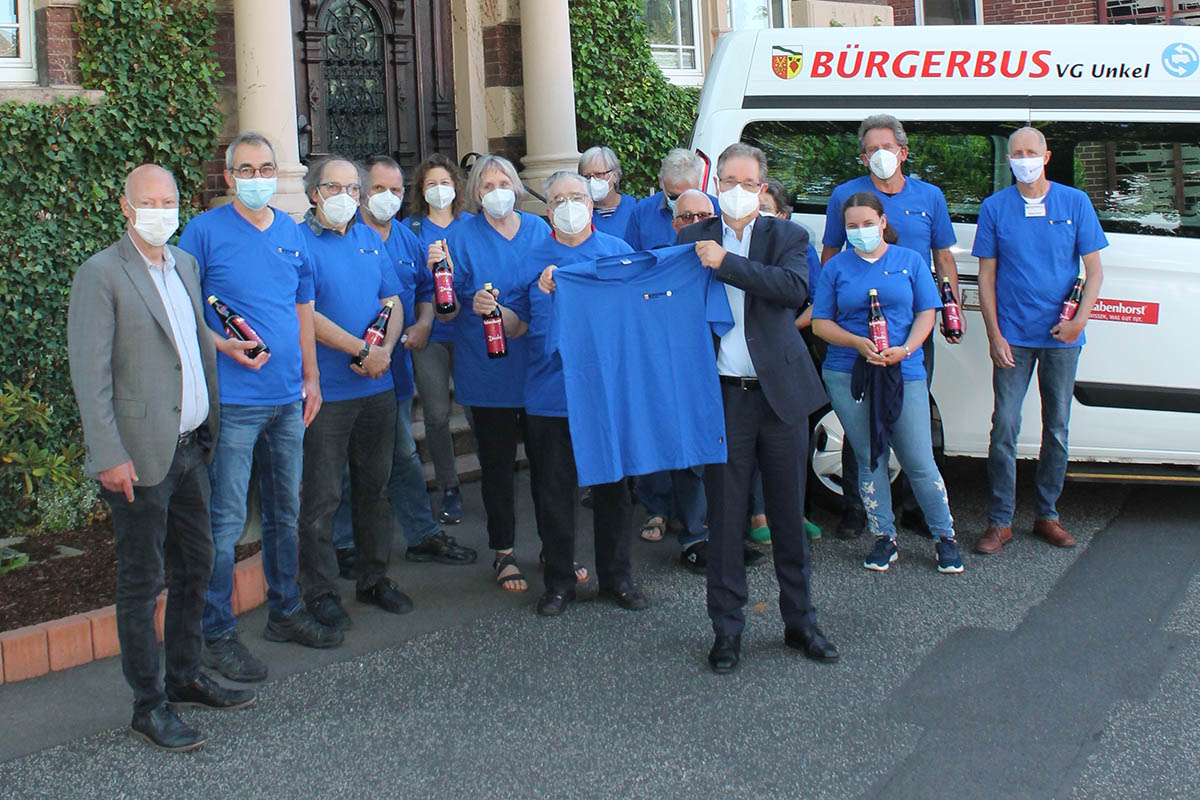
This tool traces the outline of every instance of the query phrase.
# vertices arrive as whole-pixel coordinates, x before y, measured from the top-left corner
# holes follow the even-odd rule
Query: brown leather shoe
[[[996,554],[1012,539],[1012,531],[1010,526],[989,525],[982,536],[974,545],[974,552],[982,554]]]
[[[1069,548],[1076,546],[1076,540],[1063,528],[1058,519],[1050,519],[1048,520],[1036,520],[1033,526],[1033,533],[1050,544],[1059,547]]]

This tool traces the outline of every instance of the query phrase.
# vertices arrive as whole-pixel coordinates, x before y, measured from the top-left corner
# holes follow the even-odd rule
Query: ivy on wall
[[[594,145],[608,145],[618,154],[623,172],[622,190],[640,197],[658,191],[657,176],[663,156],[673,147],[687,147],[696,116],[699,91],[670,84],[652,59],[645,22],[644,0],[569,0],[578,138],[581,150]]]
[[[68,371],[66,321],[70,284],[77,266],[121,237],[125,224],[118,205],[124,176],[139,163],[156,162],[173,171],[179,185],[183,219],[199,211],[204,161],[214,152],[222,117],[218,107],[221,73],[213,48],[217,20],[213,0],[83,0],[79,7],[80,66],[85,88],[104,90],[104,101],[93,105],[80,98],[48,105],[8,103],[0,106],[0,172],[10,184],[0,208],[0,251],[7,257],[0,272],[0,381],[33,388],[51,411],[40,445],[56,452],[82,441]],[[23,479],[0,470],[0,530],[37,522],[36,505],[25,496]]]

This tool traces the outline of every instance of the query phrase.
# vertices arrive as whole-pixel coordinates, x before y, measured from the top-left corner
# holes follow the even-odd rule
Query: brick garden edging
[[[119,654],[120,649],[117,637],[115,605],[55,620],[0,633],[0,684],[28,679]],[[234,613],[239,614],[261,606],[266,601],[266,587],[260,552],[235,564],[232,604]],[[158,598],[154,617],[158,640],[162,641],[166,598],[165,590]]]

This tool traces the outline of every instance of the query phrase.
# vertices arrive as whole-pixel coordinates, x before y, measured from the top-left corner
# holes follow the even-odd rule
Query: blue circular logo
[[[1200,64],[1200,56],[1195,47],[1186,43],[1178,42],[1167,46],[1164,50],[1162,56],[1162,64],[1167,73],[1175,77],[1184,78],[1194,74]]]

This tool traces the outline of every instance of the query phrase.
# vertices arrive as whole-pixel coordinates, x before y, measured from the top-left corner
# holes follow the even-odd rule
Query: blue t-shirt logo
[[[1200,55],[1194,47],[1186,43],[1178,42],[1167,46],[1164,50],[1162,56],[1162,63],[1165,70],[1174,77],[1185,78],[1194,74],[1200,64]]]

